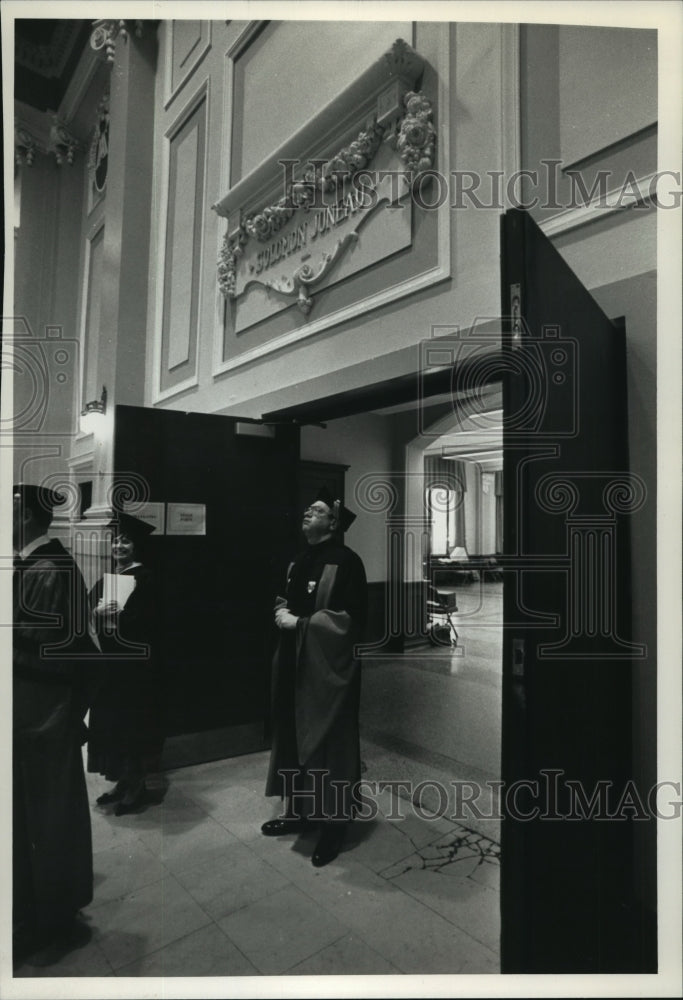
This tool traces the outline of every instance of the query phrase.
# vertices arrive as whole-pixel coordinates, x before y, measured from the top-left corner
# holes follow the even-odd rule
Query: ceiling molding
[[[15,21],[15,59],[17,64],[46,79],[60,78],[78,39],[81,21],[65,20],[53,20],[52,34],[48,43],[39,43],[27,37],[23,30],[18,30]]]
[[[87,95],[93,80],[101,63],[101,56],[88,45],[84,51],[69,82],[59,107],[59,115],[65,122],[70,123],[77,114],[81,104]]]

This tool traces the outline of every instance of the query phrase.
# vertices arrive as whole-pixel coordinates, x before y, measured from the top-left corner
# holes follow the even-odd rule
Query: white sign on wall
[[[165,504],[161,502],[125,502],[123,505],[123,512],[154,526],[154,530],[153,534],[160,535],[164,534],[165,530]]]
[[[202,536],[206,534],[206,506],[202,504],[180,503],[167,503],[166,535],[187,535]]]

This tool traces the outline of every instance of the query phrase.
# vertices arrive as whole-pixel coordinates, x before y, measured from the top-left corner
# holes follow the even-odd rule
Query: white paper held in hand
[[[111,574],[105,573],[103,577],[103,595],[102,599],[104,604],[114,601],[118,603],[119,607],[123,608],[135,587],[135,577],[127,575]]]

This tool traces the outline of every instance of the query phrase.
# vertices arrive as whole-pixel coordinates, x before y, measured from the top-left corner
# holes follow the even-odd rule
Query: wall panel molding
[[[105,219],[101,217],[93,225],[86,237],[81,299],[80,338],[80,369],[78,381],[79,389],[79,397],[74,408],[77,433],[80,410],[84,401],[93,398],[99,398],[99,377],[98,362],[100,338],[100,297],[102,282],[101,268],[104,260],[97,258],[98,251],[102,256],[104,251]]]
[[[154,347],[154,366],[155,380],[152,403],[160,402],[196,386],[198,381],[199,332],[202,314],[201,291],[205,214],[210,83],[208,77],[201,84],[165,131],[163,137],[160,223],[158,233],[158,264],[156,280]],[[184,182],[195,193],[193,198],[179,188]]]
[[[597,223],[638,207],[643,209],[652,197],[651,190],[656,184],[656,173],[637,178],[635,184],[609,189],[604,198],[600,195],[593,198],[586,204],[568,208],[541,222],[540,226],[545,234],[552,238],[586,225]]]
[[[165,68],[165,88],[164,109],[168,109],[211,48],[212,40],[212,22],[207,20],[195,21],[171,21],[167,37]],[[188,37],[183,38],[185,53],[179,51],[181,30],[185,32]],[[196,35],[192,34],[190,26],[196,24]]]
[[[503,162],[501,166],[505,177],[511,177],[519,172],[522,165],[520,51],[520,26],[516,24],[505,24],[500,26],[501,34],[501,76],[500,80],[501,90]],[[507,207],[512,207],[508,197]]]

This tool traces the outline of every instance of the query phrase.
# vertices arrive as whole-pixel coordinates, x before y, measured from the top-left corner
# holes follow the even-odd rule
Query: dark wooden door
[[[631,664],[643,652],[629,636],[628,513],[642,501],[637,482],[628,475],[624,330],[609,320],[526,212],[507,211],[502,224],[502,307],[503,311],[505,552],[503,732],[502,775],[504,783],[502,835],[502,967],[504,972],[573,973],[647,971],[648,952],[635,920],[632,893],[632,811],[610,819],[631,777]]]
[[[298,429],[291,427],[268,428],[222,416],[117,406],[114,467],[119,499],[146,490],[149,501],[165,503],[168,521],[172,503],[205,505],[206,534],[169,534],[150,536],[150,560],[158,585],[163,625],[162,647],[166,728],[165,764],[175,766],[262,748],[267,742],[270,664],[274,639],[272,608],[296,544],[298,525],[296,467],[298,459]]]

